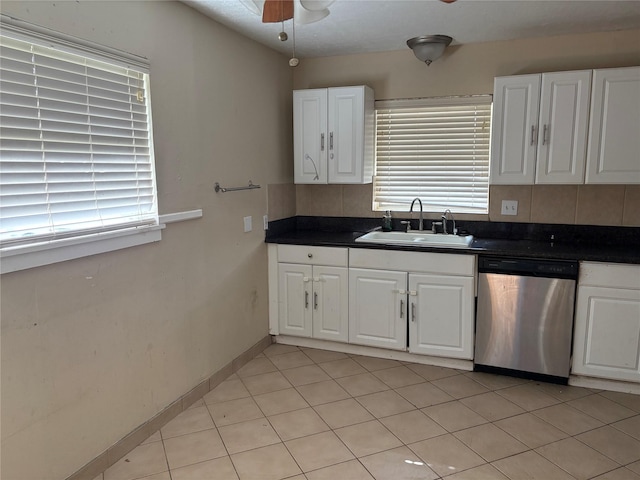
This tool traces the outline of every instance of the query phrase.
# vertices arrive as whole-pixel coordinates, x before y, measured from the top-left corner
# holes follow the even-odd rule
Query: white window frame
[[[155,217],[141,225],[129,226],[123,224],[110,229],[93,231],[88,230],[64,237],[49,237],[31,242],[7,243],[0,246],[0,273],[7,273],[35,267],[131,247],[161,240],[161,231],[165,226],[159,222],[158,212],[154,155],[150,100],[147,80],[146,91],[148,109],[149,153],[151,160],[151,173],[153,185],[153,201]],[[24,41],[95,60],[118,65],[125,65],[148,74],[149,64],[147,59],[24,22],[2,14],[0,21],[3,36]]]
[[[413,197],[421,198],[425,212],[442,212],[448,208],[454,213],[487,215],[488,211],[489,172],[490,160],[490,128],[492,95],[467,96],[376,101],[376,159],[372,209],[376,211],[408,211]],[[467,201],[465,206],[453,187],[455,174],[448,168],[448,162],[452,166],[458,161],[458,168],[469,172],[462,182],[467,192],[461,196]],[[480,116],[470,121],[465,117],[455,117],[456,110],[467,107],[471,110],[477,109]],[[433,127],[436,132],[435,137],[427,138],[425,132],[420,140],[411,130],[419,129],[424,132]],[[423,187],[419,186],[420,180],[411,178],[412,174],[416,176],[422,167],[422,180],[432,184]],[[472,126],[466,141],[461,142],[457,134]],[[451,107],[451,117],[444,116],[439,110]],[[433,183],[437,176],[442,177],[444,183],[436,187]],[[431,162],[421,167],[416,165],[416,170],[411,171],[412,166],[419,162]],[[472,142],[473,149],[471,154],[464,142]],[[449,144],[444,138],[450,134],[454,140]],[[406,114],[413,117],[407,122],[401,120]],[[399,137],[407,134],[408,141]],[[487,109],[489,125],[486,125]],[[395,144],[392,137],[396,133]],[[394,125],[398,131],[393,132]]]

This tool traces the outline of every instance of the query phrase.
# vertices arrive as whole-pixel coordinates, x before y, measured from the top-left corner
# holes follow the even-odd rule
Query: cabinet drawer
[[[640,290],[640,265],[612,264],[589,262],[582,262],[580,265],[579,286],[587,285]]]
[[[448,275],[474,276],[476,256],[472,255],[425,252],[406,252],[387,250],[350,249],[350,267],[403,271],[419,273],[438,273]]]
[[[347,267],[348,263],[348,248],[306,246],[298,245],[278,245],[278,262],[319,265]]]

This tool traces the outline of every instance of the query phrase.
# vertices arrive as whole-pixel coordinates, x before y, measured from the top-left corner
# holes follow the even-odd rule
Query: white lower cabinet
[[[308,265],[302,265],[279,263],[278,268],[279,314],[279,321],[280,333],[284,334],[310,337],[312,334],[312,311],[309,307],[310,298],[309,283],[312,277],[312,266]]]
[[[450,254],[351,249],[349,275],[349,343],[401,350],[408,349],[412,353],[463,359],[473,359],[475,276],[475,256]]]
[[[400,350],[406,350],[407,328],[407,272],[401,272],[369,269],[349,268],[349,293],[350,297],[349,320],[349,343],[365,345]]]
[[[348,268],[336,267],[314,266],[313,271],[313,338],[345,342],[348,342]]]
[[[290,246],[278,245],[278,284],[277,288],[278,306],[278,333],[288,335],[308,337],[341,342],[348,342],[348,284],[347,249],[324,247]],[[314,262],[325,263],[317,266]]]
[[[576,306],[572,373],[582,375],[618,380],[640,382],[640,265],[633,265],[588,263],[581,263]]]
[[[425,274],[409,274],[409,352],[414,353],[465,359],[473,359],[474,283],[474,277]]]

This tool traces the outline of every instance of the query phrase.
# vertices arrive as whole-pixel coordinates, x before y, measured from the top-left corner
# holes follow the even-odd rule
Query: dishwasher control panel
[[[506,258],[479,256],[478,267],[479,272],[511,274],[513,275],[536,276],[556,278],[563,278],[576,279],[578,274],[578,262],[571,261],[536,259],[516,258],[504,257]]]

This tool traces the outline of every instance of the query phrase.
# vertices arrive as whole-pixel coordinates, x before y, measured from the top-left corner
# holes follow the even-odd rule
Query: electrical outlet
[[[502,202],[501,215],[509,215],[513,216],[517,215],[518,207],[518,201],[512,200],[503,200]]]
[[[244,232],[251,232],[252,230],[252,218],[251,216],[247,216],[243,218],[244,224]]]
[[[263,218],[263,226],[264,230],[268,230],[268,215],[264,215]]]

